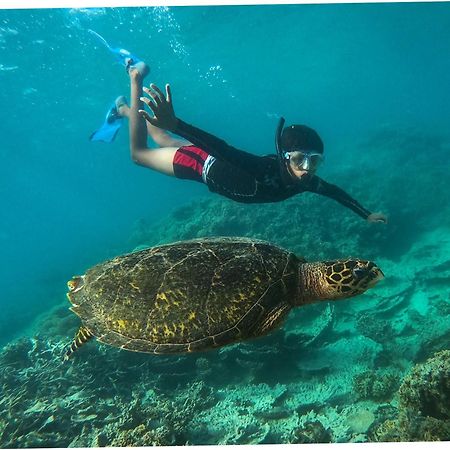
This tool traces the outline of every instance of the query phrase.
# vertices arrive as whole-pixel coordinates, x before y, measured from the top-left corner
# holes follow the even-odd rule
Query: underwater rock
[[[317,443],[328,443],[332,442],[332,436],[330,430],[323,425],[318,419],[314,421],[308,421],[300,427],[294,430],[290,439],[289,443],[294,444]]]
[[[28,338],[19,338],[13,343],[8,344],[4,346],[0,354],[0,365],[11,367],[17,369],[23,369],[27,367],[31,364],[30,353],[32,353],[35,344],[33,340]]]
[[[149,429],[143,424],[141,424],[136,427],[131,429],[125,429],[116,434],[110,441],[108,446],[115,447],[127,447],[142,446],[140,447],[149,446],[162,446],[175,445],[175,442],[169,429],[163,426],[153,429]]]
[[[399,390],[399,412],[397,418],[388,420],[381,424],[374,432],[373,440],[382,441],[443,441],[450,440],[450,350],[445,350],[435,354],[424,363],[416,365],[404,379]]]
[[[443,421],[430,417],[406,417],[403,413],[396,419],[389,419],[382,423],[378,428],[374,430],[371,436],[371,441],[380,442],[394,442],[439,441],[446,441],[450,440],[450,423],[447,421]]]
[[[371,436],[371,440],[377,442],[401,442],[405,440],[403,430],[401,430],[397,419],[388,419],[379,425],[373,432]]]
[[[394,336],[394,331],[391,324],[382,319],[374,318],[373,315],[367,313],[363,313],[357,316],[356,322],[356,326],[358,331],[363,335],[377,342],[382,343],[387,341],[391,341]]]
[[[370,427],[375,421],[375,416],[373,412],[365,408],[361,408],[351,414],[347,418],[347,422],[350,429],[352,433],[359,434],[363,434],[367,433]]]
[[[433,417],[440,420],[450,420],[450,349],[439,352],[422,364],[416,365],[408,376],[404,379],[399,391],[400,405],[407,410],[423,416]]]

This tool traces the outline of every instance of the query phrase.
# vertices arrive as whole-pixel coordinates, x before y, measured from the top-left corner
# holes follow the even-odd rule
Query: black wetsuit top
[[[332,198],[366,219],[371,213],[340,188],[327,182],[315,175],[307,174],[297,181],[290,183],[283,181],[280,170],[280,165],[276,155],[258,156],[235,148],[219,138],[201,130],[178,119],[178,125],[174,133],[189,140],[193,144],[201,148],[217,159],[209,168],[207,175],[206,183],[211,191],[218,193],[233,200],[244,203],[265,203],[281,201],[303,192],[312,192]]]

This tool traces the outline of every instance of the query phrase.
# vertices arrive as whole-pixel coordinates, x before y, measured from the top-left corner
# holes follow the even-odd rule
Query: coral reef
[[[29,339],[23,339],[7,346],[0,356],[0,384],[4,393],[0,405],[2,412],[0,423],[0,442],[2,447],[9,448],[36,447],[60,447],[182,445],[187,442],[186,431],[195,414],[216,402],[212,390],[201,381],[186,377],[182,388],[161,390],[158,386],[158,379],[152,368],[151,361],[118,352],[109,352],[101,348],[86,349],[85,354],[86,359],[67,364],[62,361],[64,343],[48,335],[39,335]],[[116,365],[121,359],[121,367]]]
[[[162,243],[204,236],[237,235],[269,240],[313,261],[353,255],[377,260],[386,275],[385,281],[365,295],[345,302],[311,305],[294,311],[282,329],[264,338],[209,352],[177,356],[157,356],[129,353],[91,342],[79,350],[73,360],[63,363],[61,358],[80,321],[68,309],[67,301],[44,313],[25,334],[0,349],[0,448],[138,446],[171,445],[398,441],[450,439],[450,353],[448,349],[450,298],[448,292],[450,238],[449,234],[448,177],[441,176],[438,164],[410,179],[408,175],[381,178],[383,158],[395,148],[394,158],[401,162],[407,175],[423,162],[422,144],[433,141],[440,151],[448,150],[448,141],[386,130],[359,146],[361,170],[368,176],[353,176],[354,162],[342,160],[340,166],[323,177],[344,187],[368,208],[387,212],[391,216],[388,226],[368,224],[331,200],[306,193],[278,204],[242,205],[216,196],[198,200],[177,210],[157,224],[139,220],[127,244],[130,250]],[[439,212],[426,219],[417,204],[424,205]],[[391,193],[402,192],[401,198]]]
[[[399,391],[400,403],[401,407],[410,412],[424,416],[431,417],[441,420],[450,420],[450,350],[445,350],[437,353],[423,364],[416,365],[409,375],[404,379]]]
[[[320,421],[309,421],[293,431],[292,436],[290,443],[294,444],[315,443],[328,443],[332,442],[331,433],[329,429],[326,429]]]
[[[394,332],[392,326],[384,321],[380,319],[379,320],[373,319],[370,314],[363,313],[358,315],[356,322],[356,326],[358,331],[363,335],[377,342],[384,343],[382,342],[390,341],[394,336]]]
[[[374,434],[374,438],[379,441],[437,441],[450,440],[450,350],[445,350],[435,354],[424,363],[416,365],[404,379],[398,392],[399,400],[399,410],[397,418],[386,421],[378,427]]]
[[[399,375],[392,372],[392,371],[381,373],[378,371],[367,371],[356,374],[353,379],[353,385],[354,391],[360,399],[365,399],[363,400],[371,399],[377,401],[387,401],[391,400],[399,385]]]

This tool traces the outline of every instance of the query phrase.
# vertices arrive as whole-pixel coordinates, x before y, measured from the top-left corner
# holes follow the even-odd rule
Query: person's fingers
[[[154,117],[152,117],[144,110],[138,110],[138,112],[142,117],[153,125],[155,125],[157,121]]]
[[[367,219],[369,222],[384,223],[386,224],[388,221],[387,216],[381,213],[373,213],[369,215]]]
[[[153,92],[149,94],[153,99],[156,104],[161,105],[165,99],[160,97],[160,95],[156,93]]]
[[[159,95],[157,93],[153,92],[150,91],[148,94],[154,102],[155,103],[159,105],[161,105],[163,103],[164,99],[161,99]]]
[[[143,86],[143,88],[142,88],[145,93],[150,96],[154,93],[153,92],[150,88]]]
[[[152,97],[153,98],[141,97],[140,96],[140,100],[146,104],[149,108],[155,107],[157,105],[161,105],[161,103],[162,102],[158,101]]]
[[[162,104],[162,100],[160,98],[156,93],[145,87],[143,87],[143,91],[148,95],[151,97],[151,98],[156,104],[160,105]],[[141,97],[141,100],[147,103],[150,100],[143,97]],[[144,100],[145,99],[147,100]]]
[[[163,93],[156,84],[152,83],[150,85],[151,89],[155,91],[161,98],[165,98],[164,94]]]
[[[153,103],[154,102],[148,101],[150,102],[146,105],[150,108],[148,109],[151,109],[155,116],[157,116],[158,106]]]
[[[171,104],[172,102],[172,98],[171,89],[169,84],[166,84],[166,98],[167,102]]]
[[[150,103],[152,103],[151,99],[147,98],[148,97],[141,96],[139,99],[147,105],[149,106]]]
[[[140,97],[140,100],[146,104],[152,111],[155,115],[158,110],[158,106],[150,99],[145,97]]]

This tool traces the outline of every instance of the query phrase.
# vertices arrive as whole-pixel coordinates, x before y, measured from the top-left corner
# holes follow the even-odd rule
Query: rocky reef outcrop
[[[417,364],[405,377],[398,392],[399,409],[397,418],[393,420],[387,420],[377,429],[375,435],[378,440],[411,441],[450,441],[450,350],[444,350],[436,353],[424,363]]]

